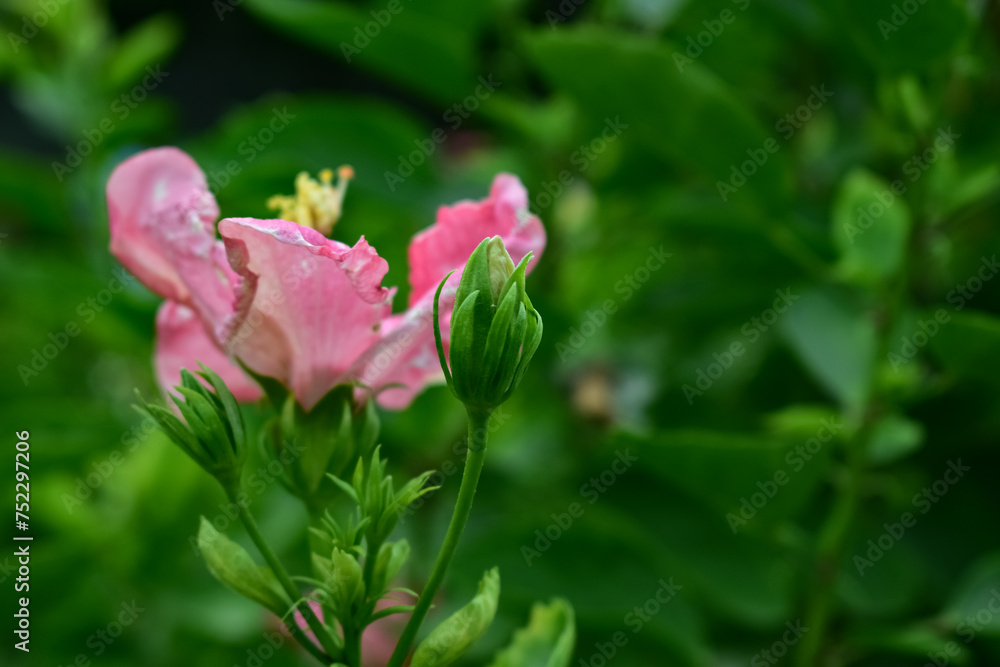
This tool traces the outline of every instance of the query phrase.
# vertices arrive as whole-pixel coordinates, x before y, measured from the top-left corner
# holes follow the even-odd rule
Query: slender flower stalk
[[[430,576],[421,594],[387,667],[401,667],[408,654],[419,629],[443,580],[471,512],[473,500],[485,459],[488,432],[487,425],[492,410],[468,409],[468,445],[466,462],[458,497],[448,529]]]
[[[330,634],[328,628],[322,624],[308,603],[299,604],[303,597],[301,592],[288,573],[277,556],[266,542],[257,524],[245,502],[241,502],[236,494],[230,494],[230,501],[239,508],[239,516],[246,529],[248,534],[274,573],[285,592],[298,608],[309,627],[317,638],[327,655],[332,658],[336,658],[342,652],[335,640]],[[307,639],[307,648],[311,642]],[[329,662],[324,656],[323,661]]]

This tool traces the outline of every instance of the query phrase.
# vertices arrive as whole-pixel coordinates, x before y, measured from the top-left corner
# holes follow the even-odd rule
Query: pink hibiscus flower
[[[515,263],[529,251],[535,253],[529,271],[545,247],[545,232],[538,218],[527,213],[527,192],[515,175],[498,174],[487,199],[440,207],[435,224],[416,235],[409,248],[410,308],[395,315],[391,314],[395,289],[381,285],[389,265],[362,236],[353,247],[326,237],[316,229],[330,230],[338,217],[348,175],[342,171],[340,184],[332,188],[328,171],[318,183],[301,174],[296,182],[298,196],[274,198],[283,215],[298,221],[226,218],[214,226],[219,212],[204,175],[192,158],[177,148],[167,147],[144,151],[118,165],[106,186],[113,255],[147,287],[167,299],[157,315],[156,373],[164,392],[179,382],[180,369],[204,363],[221,375],[239,401],[254,401],[261,391],[235,363],[237,359],[258,374],[278,379],[308,411],[335,385],[356,381],[376,391],[381,406],[405,408],[427,383],[441,381],[431,322],[434,291],[446,274],[455,271],[441,301],[441,326],[446,338],[455,285],[469,255],[484,238],[500,235]]]

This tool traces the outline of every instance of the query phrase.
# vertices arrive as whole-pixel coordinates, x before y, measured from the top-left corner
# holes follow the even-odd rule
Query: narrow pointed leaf
[[[202,517],[198,536],[199,549],[211,574],[226,586],[263,606],[279,616],[283,616],[288,610],[291,604],[271,570],[256,564],[245,549],[216,530],[208,520]]]
[[[455,662],[478,639],[482,636],[492,622],[496,611],[500,588],[500,577],[497,569],[493,568],[486,573],[480,583],[477,595],[467,604],[435,628],[416,650],[411,663],[411,667],[444,667]]]

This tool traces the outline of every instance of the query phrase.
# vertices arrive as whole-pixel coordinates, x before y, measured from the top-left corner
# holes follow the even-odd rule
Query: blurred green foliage
[[[0,154],[0,341],[6,372],[0,411],[10,431],[31,431],[32,655],[1,646],[2,664],[197,665],[249,665],[276,625],[253,605],[216,584],[193,549],[201,513],[245,545],[213,483],[130,409],[134,389],[154,393],[150,360],[156,297],[135,284],[114,293],[102,187],[114,165],[142,147],[170,143],[192,152],[215,187],[223,215],[265,216],[267,196],[290,190],[295,173],[351,163],[357,172],[336,237],[351,244],[362,233],[391,264],[386,283],[406,287],[406,240],[432,221],[436,205],[483,195],[497,170],[518,173],[549,233],[549,247],[528,282],[547,331],[524,384],[501,414],[470,525],[428,629],[471,597],[481,572],[499,565],[504,583],[495,625],[461,664],[521,664],[535,647],[568,643],[564,607],[537,608],[537,624],[503,655],[494,655],[527,620],[532,602],[562,596],[574,605],[577,628],[573,664],[634,665],[758,665],[788,650],[783,664],[922,665],[940,653],[959,666],[1000,664],[1000,617],[988,607],[1000,584],[996,442],[1000,429],[1000,282],[995,282],[1000,208],[1000,8],[981,0],[707,0],[415,1],[223,0],[173,5],[23,0],[2,5],[5,145]],[[458,460],[465,418],[444,389],[434,387],[405,412],[383,415],[383,453],[409,475]],[[459,482],[455,475],[399,528],[414,547],[406,581],[420,583],[441,539]],[[253,500],[265,534],[304,570],[306,517],[278,483]],[[0,550],[1,616],[13,611],[12,547]],[[133,600],[144,611],[110,644],[99,637]],[[306,657],[286,647],[268,665],[306,664]],[[289,119],[280,131],[263,133],[277,113]],[[477,99],[482,77],[500,84]],[[949,461],[970,468],[955,480]]]

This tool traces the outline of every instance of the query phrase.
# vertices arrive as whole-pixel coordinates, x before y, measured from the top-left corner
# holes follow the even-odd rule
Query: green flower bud
[[[152,418],[174,443],[179,446],[204,469],[218,479],[227,492],[238,489],[243,464],[246,456],[245,427],[236,399],[219,376],[202,364],[198,374],[210,384],[214,392],[185,369],[181,371],[182,384],[174,387],[184,400],[173,394],[169,395],[183,417],[183,421],[167,408],[146,403],[137,390],[136,394],[141,404],[136,409]]]
[[[362,569],[355,556],[336,547],[329,558],[325,558],[314,552],[312,556],[313,567],[318,577],[319,590],[322,591],[323,604],[338,618],[344,620],[352,617],[365,597],[365,587]]]
[[[364,528],[364,534],[369,544],[380,544],[386,540],[395,527],[406,508],[420,497],[435,490],[440,487],[427,487],[426,483],[434,471],[427,471],[411,479],[397,491],[391,475],[386,474],[387,461],[380,458],[380,445],[375,450],[367,464],[363,459],[359,460],[350,483],[333,475],[328,475],[329,480],[337,486],[357,505],[367,524]]]
[[[311,515],[319,517],[340,491],[327,475],[340,476],[351,470],[360,458],[369,455],[377,441],[380,425],[373,400],[362,402],[355,400],[355,388],[352,384],[337,385],[307,413],[290,393],[285,398],[279,414],[266,425],[261,434],[261,449],[269,466],[282,468],[279,478],[290,492],[304,501]]]
[[[468,260],[457,289],[451,324],[450,369],[445,358],[439,327],[438,300],[447,277],[440,283],[435,297],[433,317],[438,354],[448,384],[454,395],[470,409],[489,411],[507,400],[519,383],[540,342],[542,334],[542,320],[525,293],[525,269],[531,257],[531,252],[515,267],[499,236],[480,243]]]

